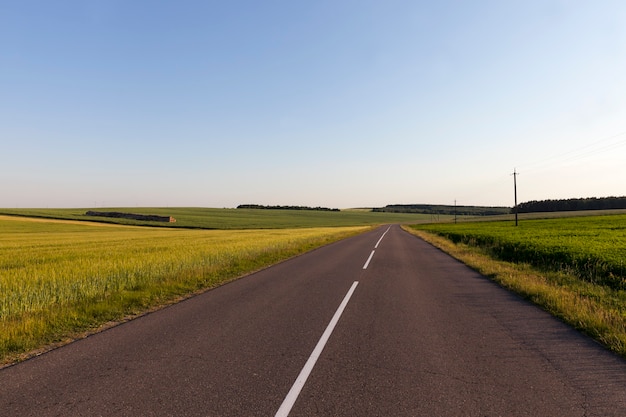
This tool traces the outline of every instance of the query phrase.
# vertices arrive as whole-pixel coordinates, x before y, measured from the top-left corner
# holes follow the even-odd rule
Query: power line
[[[595,155],[619,148],[626,145],[626,138],[609,143],[607,142],[626,135],[626,131],[602,139],[578,148],[556,154],[538,161],[524,165],[523,166],[525,171],[535,171],[550,167],[554,167],[555,164],[580,160]]]
[[[591,151],[576,155],[575,155],[570,158],[564,160],[563,162],[567,162],[586,158],[586,157],[613,150],[626,145],[626,138],[624,140],[611,144],[605,146]]]

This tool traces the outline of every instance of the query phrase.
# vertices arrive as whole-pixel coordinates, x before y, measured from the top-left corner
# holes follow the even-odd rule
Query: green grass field
[[[168,303],[192,293],[216,286],[245,274],[339,239],[367,230],[369,226],[300,228],[294,229],[198,230],[140,227],[61,220],[0,216],[0,363],[15,360],[25,353],[49,344],[60,343],[102,325]]]
[[[482,274],[529,299],[566,322],[595,338],[609,348],[626,357],[626,214],[525,220],[516,227],[512,221],[499,221],[416,225],[406,228],[461,260]]]
[[[119,224],[161,227],[216,229],[261,229],[358,226],[391,223],[412,223],[430,221],[431,216],[422,214],[382,213],[360,210],[346,210],[338,212],[313,211],[309,210],[274,210],[240,209],[192,208],[107,208],[94,210],[101,211],[118,211],[137,214],[149,214],[165,216],[172,216],[176,219],[176,223],[169,223],[149,222],[88,216],[84,214],[90,209],[0,209],[0,214],[34,217],[103,222]]]

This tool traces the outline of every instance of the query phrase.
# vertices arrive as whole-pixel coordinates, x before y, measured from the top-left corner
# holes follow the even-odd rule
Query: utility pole
[[[518,220],[517,193],[516,181],[516,177],[518,174],[516,171],[516,169],[514,169],[514,173],[512,174],[514,178],[514,188],[515,204],[514,208],[515,216],[515,226],[518,226]]]
[[[454,201],[454,222],[456,225],[457,221],[457,217],[456,202],[456,198]]]

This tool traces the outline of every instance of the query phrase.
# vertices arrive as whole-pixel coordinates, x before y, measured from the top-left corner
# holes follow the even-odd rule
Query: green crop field
[[[58,343],[113,320],[119,320],[200,290],[213,287],[234,278],[319,246],[365,230],[370,227],[348,227],[248,230],[196,230],[140,227],[70,221],[0,216],[0,363],[14,360],[21,354],[51,343]]]
[[[227,209],[205,208],[105,208],[96,211],[113,211],[129,213],[166,216],[171,216],[176,219],[176,223],[164,223],[86,216],[85,213],[90,209],[0,209],[0,214],[34,217],[103,222],[119,224],[183,228],[223,229],[261,229],[351,226],[373,225],[389,223],[413,223],[429,221],[432,216],[424,214],[390,213],[381,213],[359,210],[328,211],[296,210]],[[441,219],[451,217],[442,215]]]
[[[420,229],[434,232],[455,242],[475,245],[488,249],[491,254],[501,260],[527,263],[539,267],[554,270],[563,270],[575,274],[580,278],[587,281],[608,286],[615,289],[626,289],[626,215],[573,217],[555,219],[527,220],[515,228],[511,222],[475,222],[471,223],[419,225]]]
[[[414,225],[406,229],[436,245],[502,285],[517,292],[573,326],[590,335],[614,351],[626,357],[626,214],[525,220],[515,227],[513,221],[499,221]]]

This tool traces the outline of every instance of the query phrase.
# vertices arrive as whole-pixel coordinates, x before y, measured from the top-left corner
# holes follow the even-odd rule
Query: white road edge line
[[[372,250],[372,251],[369,257],[363,267],[364,270],[367,269],[368,266],[375,252],[375,250]]]
[[[341,316],[359,282],[355,280],[330,322],[316,346],[300,373],[276,414],[275,417],[286,417],[288,416],[311,372],[316,363]]]
[[[377,249],[380,243],[388,231],[389,231],[391,227],[390,225],[386,231],[385,231],[376,244],[374,248]]]

